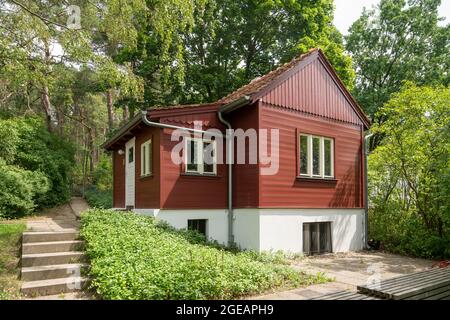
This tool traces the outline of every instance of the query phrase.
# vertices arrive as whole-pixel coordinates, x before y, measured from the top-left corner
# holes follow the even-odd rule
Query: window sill
[[[216,174],[203,174],[187,172],[186,172],[179,174],[183,177],[195,177],[212,178],[221,178],[221,176],[219,176]]]
[[[337,179],[333,178],[328,178],[314,177],[302,176],[298,176],[296,178],[298,181],[307,182],[326,183],[335,184],[339,181]]]
[[[146,175],[141,175],[140,178],[142,180],[148,179],[153,177],[153,174],[151,173]]]

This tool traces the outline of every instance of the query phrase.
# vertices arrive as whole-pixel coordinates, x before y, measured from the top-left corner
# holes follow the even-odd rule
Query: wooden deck
[[[363,285],[357,286],[357,292],[342,291],[318,297],[311,300],[379,300],[383,299],[396,300],[450,300],[450,266],[431,269],[382,281],[378,285],[374,284],[370,285]]]

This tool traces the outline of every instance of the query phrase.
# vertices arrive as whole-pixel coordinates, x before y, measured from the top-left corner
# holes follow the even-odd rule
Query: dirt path
[[[326,294],[338,291],[345,290],[355,291],[357,285],[364,284],[374,276],[379,276],[381,281],[382,280],[427,269],[434,263],[434,261],[403,256],[379,252],[365,251],[340,254],[334,254],[310,257],[303,259],[295,264],[294,267],[311,273],[323,272],[328,276],[334,278],[334,282],[323,284],[277,293],[254,297],[256,299],[275,299],[300,300],[314,298]]]

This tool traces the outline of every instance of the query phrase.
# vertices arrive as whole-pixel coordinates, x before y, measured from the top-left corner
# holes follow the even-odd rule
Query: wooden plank
[[[411,296],[419,294],[450,284],[450,279],[442,280],[444,279],[439,279],[434,282],[430,283],[429,284],[428,282],[426,286],[412,288],[408,290],[402,291],[398,291],[391,293],[387,293],[391,296],[390,297],[396,300],[404,299]]]
[[[381,281],[381,286],[386,288],[390,286],[391,285],[403,283],[412,281],[412,280],[421,278],[425,276],[431,276],[435,274],[439,274],[445,271],[445,272],[449,272],[450,268],[447,268],[443,269],[432,269],[419,272],[411,274],[401,276]],[[360,291],[360,290],[373,289],[379,287],[375,284],[371,285],[363,285],[357,286],[357,290]]]
[[[395,292],[404,291],[405,288],[423,287],[427,285],[427,283],[433,284],[432,283],[436,282],[436,280],[441,280],[450,279],[450,273],[449,275],[445,274],[434,274],[434,275],[421,278],[417,279],[414,279],[410,281],[397,284],[393,284],[385,287],[381,286],[381,287],[382,288],[377,291],[390,292]]]
[[[374,285],[364,286],[358,286],[358,291],[364,293],[368,293],[383,297],[389,297],[389,295],[384,293],[410,286],[416,286],[419,284],[425,283],[428,281],[434,281],[435,279],[450,278],[450,268],[443,269],[429,270],[428,273],[424,272],[413,274],[408,277],[402,276],[398,278],[394,278],[386,281],[382,281],[378,286]]]
[[[444,281],[450,278],[448,275],[436,275],[433,277],[429,277],[412,281],[395,286],[391,286],[390,288],[386,288],[382,291],[387,292],[396,292],[403,291],[408,288],[425,287],[429,284],[433,284],[437,281]]]

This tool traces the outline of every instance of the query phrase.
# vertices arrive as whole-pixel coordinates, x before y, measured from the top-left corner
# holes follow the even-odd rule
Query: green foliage
[[[47,177],[42,173],[38,171],[33,171],[25,170],[13,165],[7,165],[0,157],[0,181],[1,185],[0,192],[0,218],[9,218],[26,215],[32,213],[40,199],[49,189],[49,185]]]
[[[346,50],[351,53],[358,79],[353,93],[363,108],[375,122],[383,122],[384,118],[375,115],[381,106],[389,100],[391,95],[400,90],[403,81],[408,80],[421,85],[438,84],[448,85],[450,80],[448,72],[450,64],[450,56],[448,52],[448,45],[450,38],[450,25],[439,27],[438,8],[441,2],[440,0],[381,0],[375,10],[365,10],[359,19],[353,23],[346,38]]]
[[[86,190],[85,191],[84,196],[86,200],[91,207],[99,208],[108,209],[113,207],[113,200],[112,189],[99,189],[95,186],[91,186]]]
[[[269,72],[277,66],[314,47],[321,47],[337,70],[338,74],[349,87],[353,86],[354,76],[350,57],[344,54],[343,38],[332,24],[334,7],[332,0],[311,1],[307,0],[292,1],[254,0],[198,0],[183,4],[179,11],[184,20],[176,21],[177,30],[170,26],[169,36],[163,39],[172,41],[169,48],[160,44],[161,38],[153,36],[154,24],[151,20],[140,29],[136,50],[123,49],[117,56],[118,60],[131,62],[137,74],[144,78],[145,86],[144,105],[166,105],[171,104],[215,101],[255,78]],[[153,3],[148,6],[151,11]]]
[[[97,165],[93,173],[92,178],[92,183],[101,191],[112,190],[113,186],[113,180],[112,163],[110,155],[102,155],[102,156]]]
[[[450,90],[446,88],[418,87],[409,83],[380,110],[379,115],[387,119],[384,123],[373,127],[373,132],[385,136],[383,143],[369,156],[369,175],[371,203],[373,209],[371,213],[371,236],[384,242],[385,247],[391,250],[431,258],[450,257],[450,176],[450,115],[448,101],[450,101]]]
[[[165,224],[161,225],[153,218],[140,216],[130,212],[120,212],[109,210],[91,209],[82,215],[82,235],[86,241],[86,252],[92,262],[90,271],[93,286],[104,299],[229,299],[257,293],[279,287],[291,287],[327,281],[323,276],[312,276],[283,265],[269,262],[263,263],[248,253],[234,253],[205,244],[204,239],[194,236],[192,232],[176,231]]]
[[[21,223],[12,223],[0,224],[0,300],[16,299],[20,297],[20,282],[17,277],[18,271],[21,241],[22,232],[26,230],[25,224]]]
[[[32,117],[0,120],[0,133],[7,134],[1,143],[4,147],[0,154],[2,175],[0,182],[0,191],[3,196],[2,213],[7,216],[18,214],[28,214],[36,207],[50,207],[67,201],[70,197],[70,190],[71,174],[74,163],[73,148],[66,140],[55,134],[49,133],[42,120]],[[12,142],[8,141],[10,137]]]

